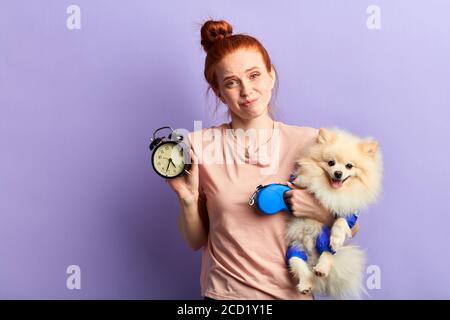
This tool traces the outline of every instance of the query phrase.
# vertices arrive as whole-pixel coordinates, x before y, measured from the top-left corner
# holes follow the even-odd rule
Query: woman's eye
[[[231,80],[233,81],[228,82],[225,84],[227,87],[231,87],[236,85],[237,83],[237,81],[235,80]]]
[[[331,167],[335,165],[335,161],[334,160],[330,160],[329,162],[328,160],[328,165]]]
[[[349,169],[349,170],[353,168],[353,165],[349,163],[347,165],[346,163],[346,168]]]
[[[254,73],[250,75],[250,78],[253,79],[259,76],[261,74],[257,73]]]

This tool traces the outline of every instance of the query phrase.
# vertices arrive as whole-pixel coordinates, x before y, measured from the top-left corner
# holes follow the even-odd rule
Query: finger
[[[299,189],[299,187],[298,187],[294,184],[289,181],[287,182],[287,186],[291,188],[292,189]]]
[[[285,197],[283,198],[287,201],[291,201],[290,200],[292,197],[292,191],[289,191],[285,192],[283,196]]]
[[[288,197],[292,197],[293,191],[294,190],[290,190],[285,192],[284,191],[284,196]]]
[[[286,205],[291,212],[292,210],[292,202],[290,200],[286,200],[288,201],[285,201]]]

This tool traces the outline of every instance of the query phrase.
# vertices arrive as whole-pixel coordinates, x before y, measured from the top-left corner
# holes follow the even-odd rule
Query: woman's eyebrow
[[[253,67],[246,70],[245,69],[245,73],[249,72],[255,69],[258,69],[258,67],[256,66]],[[226,77],[222,80],[224,81],[228,80],[230,78],[234,77],[233,75],[231,76]],[[232,72],[228,72],[226,73],[230,73]]]

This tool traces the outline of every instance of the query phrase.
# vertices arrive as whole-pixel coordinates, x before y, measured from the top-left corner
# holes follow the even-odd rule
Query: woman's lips
[[[252,106],[258,99],[258,98],[255,99],[246,101],[243,103],[240,104],[246,107]]]

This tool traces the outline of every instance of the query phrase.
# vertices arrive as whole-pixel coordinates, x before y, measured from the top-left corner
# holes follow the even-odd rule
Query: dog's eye
[[[335,161],[334,160],[330,160],[329,162],[328,160],[328,165],[331,167],[335,165]]]
[[[346,163],[346,168],[349,169],[349,170],[353,168],[353,165],[349,163],[347,165]]]

